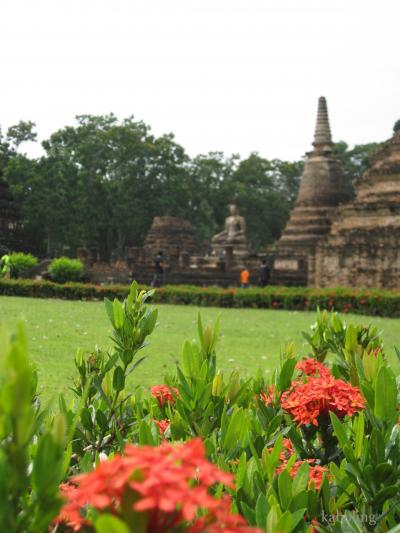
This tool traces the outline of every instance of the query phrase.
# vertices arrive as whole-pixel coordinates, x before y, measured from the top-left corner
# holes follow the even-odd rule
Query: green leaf
[[[265,496],[263,493],[260,493],[257,499],[255,510],[256,518],[256,525],[261,528],[265,528],[266,526],[267,517],[269,509],[269,505]]]
[[[357,337],[357,333],[356,329],[353,324],[349,324],[346,331],[345,340],[345,346],[346,350],[354,352],[357,350],[358,344]]]
[[[270,454],[266,449],[264,457],[266,461],[266,465],[269,479],[273,479],[275,471],[277,465],[282,448],[283,437],[281,433],[276,440],[273,449]]]
[[[150,335],[153,331],[156,325],[158,316],[158,311],[157,309],[153,309],[149,314],[146,321],[146,332],[145,330],[146,335]]]
[[[251,508],[243,501],[240,504],[241,509],[243,514],[246,519],[246,520],[250,525],[254,525],[256,524],[255,511]]]
[[[318,513],[318,501],[316,493],[312,490],[308,490],[308,501],[307,512],[309,519],[312,519],[317,517]]]
[[[123,370],[120,366],[116,366],[114,370],[113,377],[113,387],[115,391],[119,392],[123,390],[125,386],[125,375]]]
[[[305,461],[299,468],[293,480],[292,491],[294,496],[305,490],[306,490],[308,482],[309,476],[309,464]]]
[[[200,312],[198,315],[197,325],[198,329],[198,335],[200,340],[200,344],[203,348],[204,344],[203,329],[203,327]]]
[[[236,473],[236,490],[238,490],[243,486],[245,478],[246,473],[247,461],[246,452],[243,452],[240,458]]]
[[[96,419],[97,423],[103,432],[107,431],[108,427],[109,427],[107,418],[103,412],[103,411],[99,409],[96,413]]]
[[[114,328],[115,328],[114,315],[113,304],[109,299],[105,298],[104,301],[105,306],[108,317],[110,321]]]
[[[93,428],[93,423],[92,419],[91,412],[88,408],[84,407],[81,411],[80,415],[81,421],[82,424],[85,429],[90,430]]]
[[[358,415],[356,424],[357,424],[355,439],[355,446],[354,453],[356,458],[359,459],[361,456],[363,444],[364,436],[364,428],[365,424],[364,419],[364,413],[361,411]]]
[[[395,484],[390,486],[382,489],[374,496],[373,500],[374,504],[378,506],[383,506],[384,502],[390,499],[398,494],[398,488]]]
[[[279,474],[278,479],[278,486],[280,502],[282,509],[287,510],[289,507],[292,497],[292,481],[290,475],[286,469]]]
[[[291,531],[294,531],[296,527],[300,522],[304,520],[304,516],[306,512],[306,507],[298,509],[294,512],[292,512],[291,517]]]
[[[397,418],[397,394],[396,379],[393,371],[385,366],[382,366],[379,371],[376,379],[375,390],[375,407],[374,412],[377,418],[383,421],[391,421]]]
[[[344,427],[334,412],[329,412],[330,416],[336,438],[338,439],[339,444],[343,449],[346,445],[350,447],[350,443],[346,434]]]
[[[130,528],[120,519],[110,514],[103,514],[95,521],[95,529],[96,533],[130,533]]]
[[[290,512],[286,511],[280,518],[276,524],[275,527],[274,531],[282,533],[291,533],[292,529],[292,516]]]
[[[296,365],[297,360],[293,357],[286,360],[283,365],[279,375],[278,386],[280,391],[283,392],[290,387],[294,370]]]
[[[61,476],[62,456],[61,447],[56,444],[51,434],[46,433],[40,438],[36,454],[34,458],[32,476],[33,486],[39,494],[43,495],[49,490],[55,490],[61,480],[59,477]]]
[[[273,504],[268,514],[267,521],[267,528],[266,528],[268,532],[272,533],[277,531],[276,526],[282,514],[278,504]]]
[[[226,451],[232,450],[237,446],[240,435],[243,427],[247,425],[245,419],[243,408],[237,408],[231,416],[225,436],[223,442],[223,446]]]
[[[144,419],[142,420],[139,425],[139,444],[142,445],[149,445],[153,446],[155,444],[153,436],[151,429]]]
[[[124,316],[123,307],[120,301],[116,298],[115,298],[113,302],[113,312],[115,328],[117,330],[122,328],[124,321]]]

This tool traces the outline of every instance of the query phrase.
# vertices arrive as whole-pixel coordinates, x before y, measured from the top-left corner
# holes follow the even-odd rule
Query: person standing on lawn
[[[248,267],[244,267],[241,272],[240,274],[240,278],[241,288],[246,288],[249,286],[250,274],[247,268]]]
[[[155,259],[154,264],[155,271],[153,279],[151,285],[154,287],[159,287],[162,285],[163,281],[164,268],[163,257],[163,252],[159,251]]]
[[[266,261],[267,260],[263,259],[260,268],[259,272],[260,276],[260,285],[261,287],[265,287],[269,282],[270,275],[270,271]]]
[[[0,279],[2,278],[9,277],[11,269],[11,260],[10,255],[7,253],[1,257],[0,262]]]

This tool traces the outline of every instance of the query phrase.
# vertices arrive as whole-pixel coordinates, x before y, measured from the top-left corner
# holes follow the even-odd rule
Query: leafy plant
[[[58,283],[62,283],[74,281],[78,281],[82,278],[84,270],[83,265],[80,260],[67,258],[68,257],[60,257],[55,259],[50,263],[48,271],[51,279]]]
[[[38,259],[31,254],[26,254],[22,252],[14,252],[10,254],[11,268],[11,273],[12,277],[18,278],[23,272],[32,268],[38,264]]]
[[[40,409],[36,397],[37,375],[27,355],[27,342],[24,328],[21,324],[16,333],[10,337],[3,329],[0,333],[0,514],[0,522],[3,531],[14,533],[33,533],[44,532],[58,512],[62,502],[59,493],[59,485],[65,474],[68,458],[64,455],[65,439],[65,421],[63,415],[47,416]]]
[[[60,415],[41,410],[36,397],[36,375],[27,358],[25,334],[21,328],[14,337],[1,336],[0,403],[0,518],[9,532],[45,533],[60,507],[59,482],[67,502],[59,516],[57,529],[105,532],[197,532],[256,531],[293,533],[330,532],[397,532],[400,519],[400,433],[398,421],[399,393],[396,377],[388,363],[379,333],[372,325],[355,325],[333,312],[318,312],[316,322],[305,336],[309,344],[309,356],[300,360],[292,343],[285,346],[279,365],[268,382],[261,371],[253,378],[244,379],[236,369],[228,375],[218,368],[217,348],[220,322],[206,326],[198,316],[198,340],[184,343],[180,364],[165,377],[165,383],[150,387],[150,395],[126,382],[128,377],[143,360],[140,354],[157,323],[157,311],[147,305],[155,291],[140,290],[134,282],[125,300],[104,301],[112,329],[110,351],[96,347],[89,353],[78,351],[75,361],[77,373],[73,389],[76,400],[69,404],[60,396]]]
[[[100,456],[122,448],[129,437],[135,438],[135,430],[139,431],[140,421],[132,393],[126,393],[126,382],[128,377],[145,358],[136,356],[146,345],[146,339],[154,330],[157,320],[157,310],[151,310],[145,303],[152,296],[152,291],[139,291],[137,284],[133,282],[129,295],[122,303],[116,299],[112,302],[106,299],[105,304],[107,313],[113,328],[112,333],[113,348],[109,352],[98,348],[87,354],[78,349],[75,359],[75,365],[78,371],[78,377],[75,381],[73,391],[79,400],[80,418],[75,430],[73,448],[73,460],[75,467],[85,470],[90,469],[92,464]],[[61,398],[60,403],[62,411],[69,421],[73,421],[73,410],[67,407],[65,400]]]

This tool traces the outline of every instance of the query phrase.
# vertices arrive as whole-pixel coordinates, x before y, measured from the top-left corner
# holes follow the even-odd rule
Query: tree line
[[[58,130],[42,143],[45,154],[38,158],[30,158],[20,149],[24,141],[36,141],[35,123],[23,121],[0,134],[0,171],[8,182],[21,210],[28,249],[41,256],[74,255],[78,246],[98,249],[103,260],[108,260],[113,252],[122,257],[125,246],[141,246],[154,216],[170,215],[187,219],[192,223],[200,246],[209,240],[222,226],[227,213],[227,203],[235,198],[247,222],[248,239],[253,250],[259,250],[272,243],[281,235],[296,197],[304,161],[267,160],[255,152],[243,160],[237,155],[226,156],[223,152],[212,152],[191,158],[175,140],[172,134],[156,137],[148,125],[131,117],[120,120],[112,114],[102,116],[84,115],[76,117],[76,124]],[[345,142],[335,144],[335,151],[342,160],[350,179],[358,177],[366,168],[369,154],[376,148],[376,144],[355,146],[351,151]]]

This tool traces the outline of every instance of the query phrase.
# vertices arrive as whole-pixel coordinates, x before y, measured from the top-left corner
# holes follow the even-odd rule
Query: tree
[[[120,256],[126,246],[142,244],[154,216],[185,212],[184,207],[188,199],[185,182],[187,157],[182,147],[175,143],[171,134],[156,139],[148,126],[129,117],[120,122],[113,114],[102,116],[78,115],[76,127],[67,127],[55,133],[44,144],[47,154],[45,159],[56,176],[60,171],[64,178],[59,178],[53,187],[60,192],[59,202],[60,209],[57,221],[62,216],[63,233],[56,236],[57,244],[68,245],[74,250],[79,244],[99,249],[103,258],[107,260],[115,249]],[[52,183],[53,179],[48,169],[47,180]],[[70,198],[71,191],[75,198]]]
[[[296,196],[303,166],[301,162],[292,163],[276,160],[271,161],[263,158],[256,153],[252,153],[247,159],[241,161],[233,175],[232,183],[242,214],[246,217],[248,238],[254,250],[258,250],[270,244],[279,238],[289,216],[292,205]]]
[[[396,121],[393,127],[393,132],[395,133],[400,130],[400,119]]]
[[[187,170],[188,174],[187,176],[189,191],[189,200],[186,209],[185,217],[193,224],[196,235],[200,243],[210,240],[217,230],[223,226],[224,220],[227,213],[227,205],[232,195],[231,184],[233,174],[238,156],[227,157],[221,152],[210,152],[207,154],[198,155],[188,162]]]
[[[7,131],[7,138],[10,142],[14,144],[15,148],[18,149],[19,145],[23,142],[31,141],[34,142],[37,140],[37,133],[33,130],[37,125],[33,122],[29,121],[20,121],[17,125],[11,126]]]
[[[378,150],[381,145],[380,143],[372,143],[360,145],[355,145],[351,150],[345,141],[340,141],[334,144],[334,153],[338,156],[342,163],[345,171],[352,183],[357,179],[362,176],[369,167],[369,158]]]

